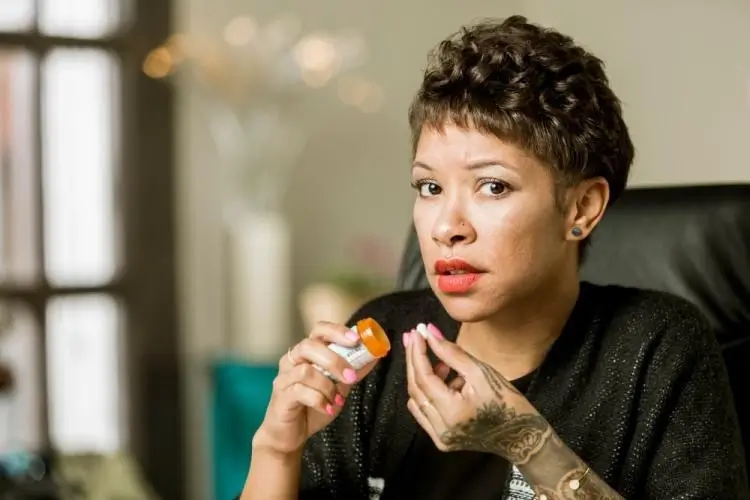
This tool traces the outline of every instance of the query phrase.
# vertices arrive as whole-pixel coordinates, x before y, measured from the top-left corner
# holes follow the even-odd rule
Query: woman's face
[[[424,127],[419,140],[412,169],[412,181],[418,193],[414,206],[413,217],[429,282],[450,315],[460,322],[472,322],[486,319],[512,303],[523,300],[556,283],[556,277],[571,266],[577,266],[577,244],[568,238],[571,216],[556,205],[555,180],[551,171],[540,162],[518,148],[495,137],[475,130],[446,125],[442,131]]]

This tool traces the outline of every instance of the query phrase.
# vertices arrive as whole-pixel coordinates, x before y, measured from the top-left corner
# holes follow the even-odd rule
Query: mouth
[[[452,259],[450,260],[438,260],[435,264],[435,272],[437,275],[437,286],[443,292],[449,294],[464,294],[469,292],[484,272],[483,271],[460,259]]]
[[[479,274],[484,272],[473,266],[467,262],[460,259],[452,259],[450,260],[437,260],[434,267],[436,275],[445,276],[473,274]]]

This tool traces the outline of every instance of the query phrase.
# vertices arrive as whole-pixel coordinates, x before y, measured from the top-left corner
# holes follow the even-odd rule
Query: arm
[[[336,327],[338,338],[321,336],[314,328],[310,338],[300,343],[281,358],[279,374],[274,382],[274,389],[264,422],[253,438],[251,465],[240,500],[269,500],[361,498],[367,496],[366,468],[368,464],[369,437],[379,386],[387,360],[382,360],[375,365],[371,364],[357,372],[357,380],[346,379],[346,371],[352,369],[345,361],[325,346],[327,342],[345,343],[346,328],[339,325],[325,324],[317,328],[321,331]],[[334,384],[311,364],[317,364],[329,371],[340,383]],[[373,316],[372,306],[368,305],[355,314],[354,318]]]
[[[252,459],[249,474],[240,500],[294,500],[298,498],[301,467],[301,453],[279,454],[255,445],[254,438]]]

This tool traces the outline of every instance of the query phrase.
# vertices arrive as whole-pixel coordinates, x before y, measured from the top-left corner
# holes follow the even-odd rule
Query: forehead
[[[540,166],[537,160],[520,148],[491,134],[480,131],[472,127],[460,127],[453,124],[447,124],[440,129],[432,127],[423,127],[418,140],[414,160],[415,164],[421,164],[428,165],[433,168],[443,168],[452,166],[469,165],[480,162],[494,162],[519,169],[532,168]]]

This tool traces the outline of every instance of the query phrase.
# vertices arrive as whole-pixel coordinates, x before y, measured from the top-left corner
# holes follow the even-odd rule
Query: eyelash
[[[511,189],[508,183],[502,181],[502,180],[494,178],[484,178],[479,180],[477,184],[481,187],[488,184],[497,184],[503,187],[503,192],[495,195],[496,194],[491,195],[492,197],[497,198],[504,196]],[[419,196],[425,198],[429,196],[422,196],[421,190],[422,186],[430,184],[438,185],[434,179],[423,179],[421,180],[411,182],[411,187],[417,191]]]

